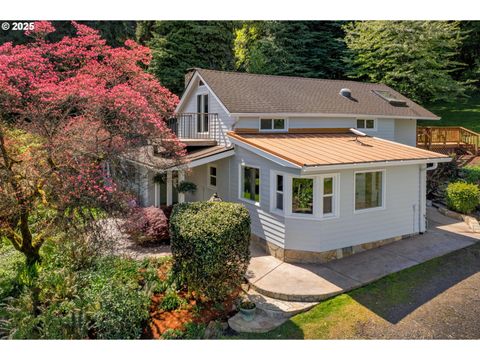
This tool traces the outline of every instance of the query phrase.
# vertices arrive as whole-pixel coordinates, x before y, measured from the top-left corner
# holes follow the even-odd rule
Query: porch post
[[[185,175],[184,171],[180,170],[178,172],[178,181],[179,183],[185,180]],[[184,203],[185,201],[185,194],[183,193],[178,193],[178,202],[180,203]]]
[[[173,186],[172,171],[167,171],[167,185],[166,183],[167,189],[167,197],[166,201],[167,205],[168,206],[172,205],[173,201]]]
[[[159,197],[160,191],[160,184],[156,182],[154,184],[154,203],[155,207],[160,207]]]

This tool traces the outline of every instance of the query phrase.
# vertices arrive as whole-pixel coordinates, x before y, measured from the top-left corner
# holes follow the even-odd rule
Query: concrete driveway
[[[252,287],[258,292],[273,298],[291,301],[319,301],[370,283],[387,275],[419,264],[426,261],[469,246],[480,240],[480,234],[471,232],[469,228],[465,223],[443,216],[434,208],[427,208],[428,230],[425,234],[406,239],[375,249],[356,254],[349,257],[321,265],[313,264],[293,264],[285,263],[255,248],[252,249],[252,258],[247,273],[247,277]]]

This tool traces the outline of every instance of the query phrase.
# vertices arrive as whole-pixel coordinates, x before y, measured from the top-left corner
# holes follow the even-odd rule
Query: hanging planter
[[[194,183],[186,181],[181,181],[177,186],[177,191],[180,193],[193,193],[197,190],[197,186]]]
[[[161,184],[165,184],[166,182],[166,174],[164,173],[156,173],[153,177],[153,182],[156,183]]]

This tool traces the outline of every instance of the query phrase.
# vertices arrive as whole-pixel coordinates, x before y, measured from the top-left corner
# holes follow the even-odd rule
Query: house
[[[416,148],[416,120],[439,120],[437,116],[385,85],[341,80],[329,80],[216,71],[196,68],[187,73],[185,90],[176,110],[176,118],[169,121],[169,126],[188,147],[188,169],[178,167],[167,170],[164,182],[154,182],[155,169],[140,160],[134,164],[144,176],[138,185],[143,205],[166,205],[181,201],[206,201],[216,192],[223,200],[243,203],[248,208],[252,221],[252,240],[264,246],[267,251],[282,260],[294,262],[325,262],[388,243],[426,230],[426,172],[451,159],[444,155]],[[184,179],[198,185],[194,194],[177,194],[176,184]]]

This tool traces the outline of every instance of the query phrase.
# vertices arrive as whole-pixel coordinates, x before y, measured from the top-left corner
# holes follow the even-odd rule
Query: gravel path
[[[128,257],[139,260],[152,257],[162,257],[171,255],[171,250],[169,245],[145,246],[136,245],[127,234],[123,233],[120,229],[121,220],[113,219],[107,219],[102,222],[104,241],[106,240],[110,245],[109,246],[107,252],[111,254]]]

